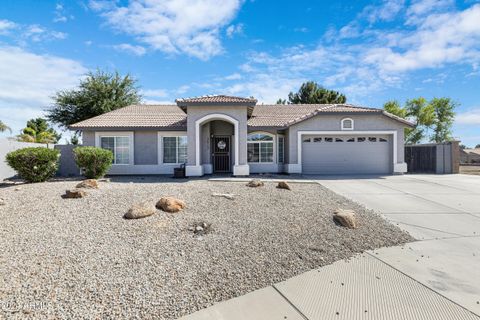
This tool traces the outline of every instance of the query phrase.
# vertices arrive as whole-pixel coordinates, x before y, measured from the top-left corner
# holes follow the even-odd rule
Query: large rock
[[[87,194],[84,190],[78,189],[73,189],[69,190],[66,190],[66,193],[61,197],[66,198],[82,198],[86,196]]]
[[[291,189],[290,185],[286,182],[284,181],[282,181],[278,183],[277,188],[282,189],[291,190]]]
[[[82,188],[93,189],[97,189],[99,188],[98,181],[95,179],[86,179],[77,184],[76,188]]]
[[[177,212],[185,208],[186,206],[185,202],[181,200],[177,199],[173,197],[163,197],[157,202],[156,206],[157,208],[162,210],[166,212],[172,213]]]
[[[124,218],[127,219],[137,219],[147,217],[153,215],[156,211],[155,207],[151,204],[145,203],[141,203],[139,204],[135,204],[125,213]]]
[[[264,186],[264,182],[260,180],[256,179],[249,181],[247,184],[248,187],[259,187]]]
[[[333,216],[334,221],[335,221],[341,225],[350,229],[355,229],[357,228],[357,224],[355,212],[353,210],[341,209],[336,209]]]

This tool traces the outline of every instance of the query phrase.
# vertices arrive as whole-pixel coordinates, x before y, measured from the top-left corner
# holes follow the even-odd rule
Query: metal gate
[[[213,171],[216,173],[227,172],[231,172],[230,157],[230,151],[231,147],[230,140],[230,136],[214,136],[212,139],[212,148],[213,150],[212,155]]]
[[[407,163],[408,173],[436,173],[436,165],[437,161],[436,156],[436,146],[405,146],[405,162]]]

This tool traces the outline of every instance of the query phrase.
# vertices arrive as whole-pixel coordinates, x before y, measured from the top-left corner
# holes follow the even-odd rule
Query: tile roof
[[[69,127],[73,129],[94,128],[121,128],[129,127],[158,128],[186,129],[186,123],[187,115],[177,105],[132,105],[109,112],[74,124]]]
[[[351,105],[349,104],[296,104],[294,105],[257,105],[254,109],[251,117],[248,122],[248,125],[254,127],[267,127],[271,126],[276,127],[287,127],[310,118],[320,113],[379,113],[408,125],[411,126],[412,124],[406,120],[393,115],[381,109],[370,108]]]
[[[231,96],[223,95],[208,95],[204,96],[194,97],[188,98],[184,98],[176,99],[177,104],[181,105],[188,104],[207,104],[211,103],[215,104],[224,103],[228,104],[230,103],[237,104],[241,103],[254,104],[258,101],[253,98],[248,98]]]
[[[80,122],[70,126],[71,129],[78,130],[90,128],[149,128],[186,129],[186,124],[187,114],[179,107],[175,105],[132,105],[95,117]],[[254,107],[251,116],[248,120],[248,126],[253,127],[273,127],[284,128],[313,117],[321,113],[372,113],[381,114],[401,122],[409,126],[413,125],[406,120],[388,113],[381,109],[368,108],[345,104],[297,104],[295,105],[258,105]]]

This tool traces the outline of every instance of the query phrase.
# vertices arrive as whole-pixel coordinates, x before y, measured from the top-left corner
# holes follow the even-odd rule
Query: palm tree
[[[3,132],[8,130],[11,133],[12,132],[10,127],[9,127],[0,120],[0,132]]]

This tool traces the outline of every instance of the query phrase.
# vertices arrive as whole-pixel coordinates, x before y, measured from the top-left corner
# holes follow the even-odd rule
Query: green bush
[[[41,147],[28,147],[8,153],[6,157],[6,161],[10,167],[11,167],[17,172],[20,177],[28,182],[43,182],[54,176],[58,169],[60,154],[58,150]]]
[[[76,147],[74,151],[75,160],[77,165],[82,171],[85,176],[90,179],[97,179],[103,177],[107,172],[110,168],[113,162],[113,153],[109,150],[104,149],[95,147]]]

